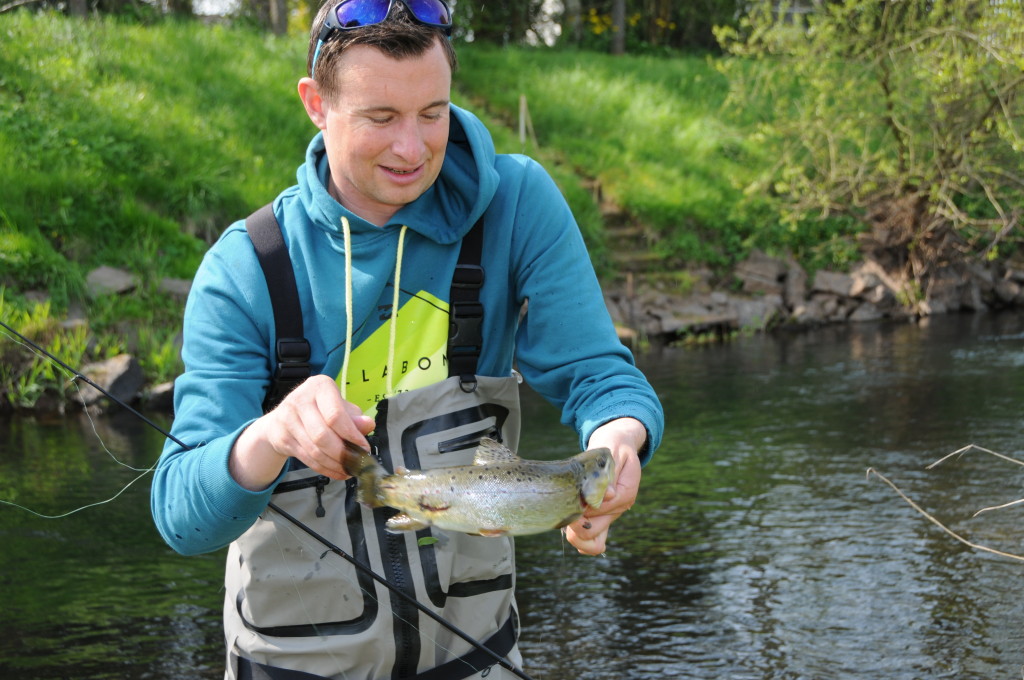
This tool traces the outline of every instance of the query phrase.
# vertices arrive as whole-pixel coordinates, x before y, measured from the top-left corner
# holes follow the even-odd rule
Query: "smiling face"
[[[307,78],[300,82],[299,91],[311,119],[323,132],[331,173],[329,192],[345,207],[373,224],[382,226],[403,206],[415,200],[431,186],[440,173],[448,140],[450,113],[451,66],[441,44],[437,43],[422,55],[399,60],[387,56],[376,48],[364,45],[353,46],[342,55],[339,63],[338,94],[333,102],[320,98],[315,82]]]

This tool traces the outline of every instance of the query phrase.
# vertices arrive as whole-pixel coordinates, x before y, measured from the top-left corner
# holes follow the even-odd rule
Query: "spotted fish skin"
[[[563,527],[579,518],[588,507],[599,508],[608,486],[614,483],[615,471],[614,461],[608,448],[587,450],[567,459],[548,461],[522,459],[498,442],[484,438],[475,452],[473,464],[424,470],[399,469],[391,475],[367,452],[352,446],[346,460],[346,472],[358,480],[357,500],[371,507],[389,506],[400,511],[387,525],[390,531],[410,531],[432,526],[445,530],[485,536],[526,535]]]

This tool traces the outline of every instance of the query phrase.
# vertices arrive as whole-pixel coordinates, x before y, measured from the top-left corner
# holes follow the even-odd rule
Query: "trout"
[[[484,536],[526,535],[566,526],[580,517],[588,507],[599,508],[608,485],[614,483],[615,465],[608,448],[591,449],[564,460],[542,461],[522,459],[497,441],[485,437],[475,452],[473,464],[421,470],[398,468],[392,475],[368,452],[349,443],[344,463],[346,472],[357,479],[357,500],[370,507],[391,507],[401,512],[387,521],[387,529],[393,532],[418,530],[432,525],[440,529]]]

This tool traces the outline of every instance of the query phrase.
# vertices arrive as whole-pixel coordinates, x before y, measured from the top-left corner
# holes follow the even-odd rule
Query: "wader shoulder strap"
[[[450,325],[448,341],[448,356],[449,376],[459,376],[461,388],[468,393],[476,389],[477,366],[483,344],[482,329],[484,309],[479,299],[484,280],[484,271],[481,265],[482,256],[484,219],[482,215],[475,225],[463,238],[458,262],[453,277],[450,296]]]
[[[304,335],[300,304],[293,270],[279,225],[273,213],[272,204],[268,204],[246,218],[246,228],[252,241],[267,283],[274,315],[276,332],[275,367],[263,407],[264,412],[271,410],[295,387],[310,376],[310,346]],[[482,335],[483,307],[479,300],[485,272],[481,268],[484,220],[482,215],[472,229],[464,236],[457,265],[453,277],[450,296],[450,323],[448,343],[449,376],[459,376],[462,389],[468,392],[475,390],[477,366],[483,342]]]
[[[304,337],[302,316],[292,264],[278,223],[274,215],[272,204],[267,204],[246,219],[246,228],[252,241],[267,283],[274,315],[276,332],[275,365],[268,391],[263,404],[264,413],[271,410],[294,388],[310,376],[310,345]]]

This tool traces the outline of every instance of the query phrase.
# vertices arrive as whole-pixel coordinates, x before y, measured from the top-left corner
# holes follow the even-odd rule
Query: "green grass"
[[[460,52],[462,69],[455,79],[458,85],[499,114],[514,117],[521,93],[527,97],[529,111],[542,149],[554,149],[578,173],[598,180],[604,194],[640,219],[658,235],[657,249],[675,261],[698,261],[715,265],[728,263],[744,252],[758,231],[753,219],[759,206],[746,200],[742,192],[765,162],[743,127],[726,121],[722,111],[729,85],[707,57],[681,55],[671,59],[639,56],[613,57],[599,53],[499,48],[475,45]]]
[[[109,18],[74,20],[55,15],[14,12],[0,15],[0,244],[0,287],[5,288],[0,317],[28,322],[41,338],[60,337],[60,330],[39,320],[40,316],[61,320],[70,303],[86,304],[93,349],[72,357],[85,362],[119,350],[136,352],[150,381],[169,379],[181,369],[172,342],[180,326],[182,306],[157,288],[162,277],[192,278],[206,247],[227,225],[268,201],[291,182],[313,128],[296,98],[295,83],[304,66],[304,47],[298,39],[278,39],[250,30],[171,21],[148,27]],[[138,274],[143,284],[131,295],[85,299],[85,273],[99,265],[122,267]],[[26,388],[23,375],[4,375],[0,392],[18,397],[11,401],[23,406],[40,391]],[[23,297],[28,290],[46,290],[52,303],[40,309]],[[36,366],[11,363],[10,367],[44,376]]]
[[[17,11],[0,14],[0,288],[4,293],[0,315],[37,321],[41,315],[60,320],[71,303],[85,304],[91,333],[104,352],[135,351],[151,381],[171,377],[180,369],[173,346],[183,306],[158,290],[161,277],[191,278],[209,243],[229,224],[267,202],[295,181],[295,171],[314,132],[294,89],[305,68],[306,36],[274,37],[246,28],[164,20],[149,27],[109,17],[78,20],[52,14]],[[749,133],[756,111],[728,119],[721,110],[729,87],[712,60],[700,56],[615,58],[595,53],[499,48],[476,44],[459,44],[462,68],[455,78],[455,101],[478,113],[492,132],[499,152],[528,152],[547,166],[572,206],[601,273],[610,273],[602,221],[592,186],[642,220],[656,236],[653,246],[669,270],[689,261],[725,267],[755,244],[772,251],[765,239],[779,238],[777,214],[766,201],[743,196],[743,190],[765,162]],[[132,295],[86,299],[85,273],[99,265],[121,266],[138,274],[143,283]],[[514,132],[520,93],[526,96],[540,148],[524,147]],[[32,290],[47,290],[51,304],[39,309],[23,294]],[[80,360],[93,360],[87,348]]]
[[[296,40],[276,40],[258,33],[171,22],[153,28],[107,19],[76,20],[17,12],[0,16],[5,48],[0,54],[0,220],[4,243],[21,255],[3,260],[2,278],[19,286],[44,286],[61,291],[59,303],[81,293],[83,271],[100,264],[126,267],[149,276],[191,277],[209,240],[232,220],[273,197],[301,158],[301,141],[312,129],[300,108],[289,105],[294,96],[294,73],[302,68],[303,55]]]

